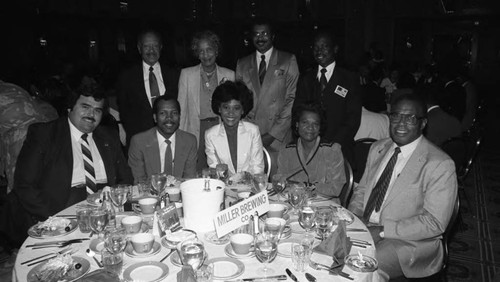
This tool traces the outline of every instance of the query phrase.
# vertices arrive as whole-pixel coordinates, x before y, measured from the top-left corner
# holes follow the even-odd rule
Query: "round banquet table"
[[[78,238],[88,238],[90,233],[81,233],[77,227],[76,230],[68,234],[61,237],[42,239],[28,237],[19,250],[16,260],[13,272],[13,281],[26,281],[28,273],[34,266],[20,265],[24,261],[49,253],[57,252],[62,249],[56,248],[34,249],[25,246],[27,245],[45,241],[62,240],[66,240]],[[305,274],[294,270],[291,259],[278,255],[274,261],[268,265],[275,271],[273,275],[286,274],[284,269],[289,268],[295,275],[299,281],[306,281]],[[364,248],[352,246],[350,254],[358,254],[358,251],[364,255],[375,257],[375,249],[372,238],[369,232],[351,232],[347,231],[347,236],[353,238],[370,242],[371,246]],[[256,271],[264,265],[254,257],[239,259],[245,266],[244,272],[238,277],[226,280],[234,280],[253,277],[263,277]],[[171,250],[162,246],[160,252],[145,258],[132,258],[125,254],[123,256],[124,261],[123,272],[129,267],[137,263],[147,261],[158,261],[165,257]],[[208,255],[208,259],[223,257],[228,257],[225,253],[224,249],[228,243],[223,245],[216,245],[206,240],[204,234],[198,234],[198,236],[203,242]],[[347,266],[344,266],[342,271],[350,275],[356,281],[382,281],[377,272],[367,272],[363,273],[354,271]],[[315,270],[307,265],[305,271],[315,276],[318,281],[352,281],[340,276],[330,275],[327,271]],[[90,272],[99,269],[94,260],[85,255],[86,249],[89,248],[90,240],[86,240],[81,243],[72,244],[73,249],[79,249],[73,256],[78,256],[87,259],[90,263]],[[171,263],[172,256],[163,261],[169,268],[169,275],[161,281],[177,281],[177,274],[182,268]],[[313,253],[312,260],[329,265],[332,264],[332,258],[324,255]],[[86,204],[86,200],[67,208],[58,213],[58,215],[75,215],[77,206]],[[366,227],[356,216],[354,222],[346,227],[349,229],[366,229]],[[287,240],[300,239],[305,235],[292,233],[291,237]],[[317,202],[312,205],[319,205],[332,204],[332,202]],[[160,238],[157,237],[155,241],[160,242]],[[288,276],[286,281],[292,281]],[[100,254],[95,257],[100,259]],[[224,280],[214,280],[212,281],[224,281]],[[92,238],[96,238],[95,234]]]

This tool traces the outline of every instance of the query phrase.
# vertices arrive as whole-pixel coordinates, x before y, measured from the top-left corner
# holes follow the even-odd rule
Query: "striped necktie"
[[[399,147],[396,147],[393,154],[390,159],[383,171],[374,188],[371,193],[366,206],[363,216],[366,221],[368,221],[373,211],[379,212],[382,204],[391,179],[392,175],[397,159],[398,155],[401,151]]]
[[[266,64],[265,55],[261,55],[261,61],[259,67],[259,80],[261,85],[262,85],[266,72]]]
[[[88,134],[84,133],[81,137],[81,139],[85,142],[81,142],[81,148],[83,156],[84,165],[85,171],[85,179],[86,189],[87,193],[92,194],[96,191],[96,187],[95,172],[93,164],[93,159],[88,140],[87,141]]]
[[[171,146],[171,142],[168,138],[164,141],[167,143],[167,147],[165,153],[165,158],[164,163],[165,161],[164,168],[164,173],[166,173],[168,175],[173,175],[173,169],[172,162],[173,162]]]

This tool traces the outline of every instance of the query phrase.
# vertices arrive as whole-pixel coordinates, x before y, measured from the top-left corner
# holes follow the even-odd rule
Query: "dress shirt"
[[[266,66],[266,70],[267,70],[269,65],[271,54],[272,56],[273,47],[270,48],[270,49],[263,54],[257,51],[256,52],[257,72],[260,65],[261,59],[261,55],[265,55]]]
[[[85,184],[85,170],[83,158],[83,154],[81,148],[83,140],[82,141],[81,137],[84,133],[78,130],[72,123],[68,118],[71,136],[72,149],[73,161],[73,168],[71,186],[73,187],[78,185]],[[96,183],[107,183],[107,177],[103,161],[101,157],[97,147],[93,139],[92,133],[88,133],[88,137],[87,139],[91,153],[92,153],[93,165],[95,171],[95,175]]]
[[[157,136],[160,154],[161,172],[163,172],[165,168],[165,154],[168,144],[164,141],[167,139],[157,131]],[[172,171],[174,170],[175,158],[175,145],[176,145],[175,141],[176,133],[174,132],[175,133],[171,135],[169,139],[171,143],[170,146],[171,146],[172,154]]]
[[[392,189],[394,182],[401,172],[410,158],[419,143],[423,136],[421,136],[409,144],[401,147],[400,146],[401,152],[398,156],[391,178],[389,185],[386,192],[382,206],[383,206],[386,200]],[[380,164],[379,169],[377,175],[377,180],[379,179],[383,171],[390,159],[394,152],[394,150],[397,146],[394,142],[393,144]],[[370,217],[369,222],[377,224],[381,223],[380,222],[380,214],[382,208],[379,212],[373,211]]]
[[[153,68],[153,72],[155,75],[158,84],[160,95],[164,94],[166,89],[164,83],[161,72],[161,67],[158,61],[152,66]],[[143,61],[142,63],[143,69],[143,74],[144,84],[149,103],[150,103],[152,107],[151,94],[151,93],[149,81],[149,72],[150,65],[149,65]]]
[[[336,64],[335,60],[334,62],[333,62],[327,66],[326,67],[327,72],[326,70],[325,76],[328,82],[333,74]],[[321,70],[325,67],[323,67],[319,65],[318,67],[317,76],[318,81],[320,80],[321,76]]]

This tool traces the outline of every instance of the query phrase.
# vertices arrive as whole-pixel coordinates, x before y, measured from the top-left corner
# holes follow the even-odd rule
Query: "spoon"
[[[89,248],[86,251],[87,256],[92,257],[96,263],[100,268],[103,268],[103,264],[95,257],[96,253]]]

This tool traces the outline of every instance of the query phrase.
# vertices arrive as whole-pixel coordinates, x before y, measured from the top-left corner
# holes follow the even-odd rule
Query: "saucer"
[[[243,259],[255,257],[255,253],[252,250],[248,253],[243,255],[239,254],[236,254],[233,249],[231,244],[228,244],[225,248],[224,250],[226,255],[227,255],[230,257],[238,259]]]
[[[245,265],[240,261],[233,258],[220,257],[216,258],[210,259],[205,262],[206,265],[211,265],[213,270],[213,279],[220,280],[226,280],[233,279],[239,276],[243,273],[245,269]]]
[[[133,248],[132,243],[129,243],[125,249],[125,253],[129,256],[133,258],[142,258],[151,256],[156,254],[160,252],[161,248],[161,244],[159,242],[155,241],[152,248],[150,252],[144,253],[137,253]]]
[[[188,239],[195,238],[197,234],[193,231],[188,229],[181,229],[181,230],[168,234],[167,234],[161,238],[161,244],[166,248],[175,249],[177,246],[177,244],[183,241]]]
[[[130,266],[125,270],[123,274],[123,278],[127,281],[139,281],[148,282],[159,281],[168,276],[169,272],[168,266],[162,263],[158,262],[150,261],[141,262],[134,264]]]

